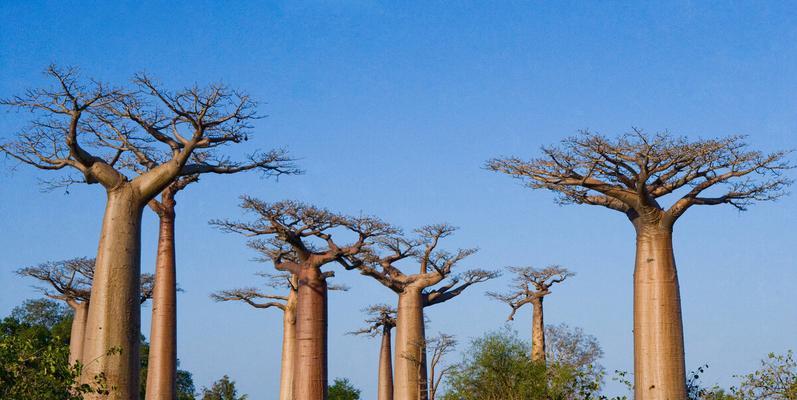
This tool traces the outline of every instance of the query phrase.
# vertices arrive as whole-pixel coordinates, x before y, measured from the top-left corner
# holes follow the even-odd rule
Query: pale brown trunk
[[[280,394],[279,400],[294,400],[293,391],[293,384],[295,373],[294,364],[296,360],[296,317],[297,295],[295,291],[291,289],[286,303],[283,318],[283,334],[281,364]]]
[[[327,284],[319,268],[303,266],[299,270],[298,279],[297,320],[296,325],[297,347],[294,383],[294,392],[295,400],[327,400]]]
[[[140,285],[140,228],[143,205],[130,184],[125,184],[109,192],[103,221],[87,318],[83,357],[85,366],[82,381],[91,383],[96,375],[103,373],[110,391],[109,399],[118,400],[132,400],[138,398],[139,384]],[[99,399],[100,395],[89,395],[86,399]]]
[[[88,313],[88,302],[72,302],[70,305],[74,312],[71,328],[69,350],[69,364],[73,365],[77,362],[83,363],[83,359],[82,359],[87,317]]]
[[[150,336],[150,343],[146,387],[146,400],[176,400],[176,269],[175,246],[175,221],[174,202],[164,196],[159,216],[160,221],[158,245],[152,303],[152,318]]]
[[[383,327],[383,332],[379,358],[378,381],[378,400],[393,400],[393,374],[392,365],[391,342],[391,328],[388,326]]]
[[[396,353],[394,391],[394,399],[399,400],[418,400],[427,398],[426,388],[425,347],[425,334],[423,310],[423,297],[420,289],[411,287],[405,289],[399,296],[397,316],[396,337]]]
[[[634,278],[634,362],[635,396],[636,400],[685,400],[686,396],[683,334],[679,286],[672,245],[672,233],[671,229],[654,226],[637,225],[636,258]]]
[[[543,297],[537,297],[532,302],[533,307],[532,336],[532,352],[531,357],[532,361],[537,362],[545,363],[546,358],[545,353],[545,334],[544,325],[543,302]]]

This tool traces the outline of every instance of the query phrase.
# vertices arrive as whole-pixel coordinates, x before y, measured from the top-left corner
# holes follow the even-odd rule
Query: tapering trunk
[[[545,334],[544,325],[543,302],[543,297],[537,297],[532,302],[533,307],[532,328],[532,350],[531,357],[532,361],[544,363],[546,359],[545,352]]]
[[[140,286],[140,232],[141,218],[144,205],[130,184],[125,184],[109,192],[100,237],[86,325],[83,356],[85,368],[81,379],[89,384],[98,374],[103,373],[110,391],[108,398],[116,400],[132,400],[138,397],[139,385]],[[88,395],[86,399],[99,399],[100,395]]]
[[[683,334],[679,286],[672,245],[672,229],[655,226],[637,225],[636,260],[634,279],[634,362],[635,396],[636,400],[686,400],[686,381],[685,374]]]
[[[83,363],[83,358],[82,358],[88,312],[88,302],[74,302],[70,304],[74,312],[71,328],[69,350],[69,364],[74,365],[77,361]]]
[[[297,319],[296,326],[297,347],[294,383],[294,392],[295,400],[327,400],[327,284],[319,268],[304,266],[299,269],[298,279]]]
[[[399,400],[421,400],[427,398],[428,394],[426,390],[425,345],[425,334],[423,310],[424,305],[421,289],[408,287],[399,296],[397,315],[396,336],[396,353],[394,391],[394,399]]]
[[[282,345],[281,368],[280,391],[279,400],[294,400],[293,392],[293,388],[295,372],[294,364],[296,360],[296,316],[297,296],[295,291],[291,289],[286,303],[283,318],[283,336]]]
[[[391,342],[391,327],[385,325],[383,332],[379,358],[378,381],[378,400],[393,400],[393,374],[392,365]]]
[[[158,212],[160,221],[158,245],[152,303],[152,317],[146,387],[146,400],[176,400],[176,268],[175,245],[175,220],[174,203],[164,198],[162,209]]]

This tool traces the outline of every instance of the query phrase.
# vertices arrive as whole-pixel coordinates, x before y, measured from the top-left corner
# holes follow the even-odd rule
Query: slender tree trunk
[[[132,400],[138,398],[139,386],[140,283],[140,224],[144,205],[130,184],[124,184],[109,192],[103,221],[87,318],[83,357],[85,366],[82,381],[89,383],[100,373],[104,373],[110,393],[109,398],[115,400]],[[99,395],[91,395],[86,399],[99,399]]]
[[[393,400],[393,374],[392,365],[391,342],[391,327],[385,326],[383,328],[383,332],[379,359],[378,382],[378,400]]]
[[[672,229],[655,226],[637,225],[636,260],[634,279],[634,356],[635,399],[640,400],[682,400],[686,398],[683,334],[679,286],[672,245]]]
[[[426,388],[425,365],[425,337],[423,309],[423,297],[420,288],[407,287],[399,296],[397,315],[396,338],[396,353],[394,391],[394,399],[399,400],[414,400],[425,399],[427,395],[423,393]]]
[[[298,282],[297,318],[296,326],[297,346],[294,383],[294,392],[295,400],[327,400],[327,284],[319,268],[315,267],[302,266],[299,271]]]
[[[283,318],[283,334],[281,364],[280,394],[279,400],[294,400],[293,392],[293,388],[295,372],[294,364],[296,360],[296,316],[297,296],[295,291],[291,289],[286,303]]]
[[[147,374],[146,389],[146,400],[174,400],[176,396],[176,269],[175,242],[175,202],[165,194],[158,213],[160,221],[158,245],[152,303],[152,318],[150,336],[150,345]]]
[[[69,364],[74,365],[77,361],[83,362],[82,358],[88,311],[88,302],[79,302],[75,301],[70,304],[74,312],[74,315],[71,327],[69,350]]]
[[[546,359],[545,350],[545,332],[543,308],[543,297],[537,297],[532,302],[533,307],[532,336],[532,352],[531,357],[532,361],[545,363]]]

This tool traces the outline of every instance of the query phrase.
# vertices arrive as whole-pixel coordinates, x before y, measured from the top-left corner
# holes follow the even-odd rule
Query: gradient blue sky
[[[209,177],[179,196],[177,241],[180,285],[186,290],[179,298],[179,357],[200,388],[227,373],[254,399],[274,399],[278,380],[281,317],[276,310],[253,310],[241,304],[214,304],[207,295],[214,290],[257,283],[254,272],[271,268],[254,262],[241,237],[217,232],[206,224],[210,218],[238,217],[238,196],[245,193],[269,200],[297,198],[343,212],[375,214],[406,228],[445,221],[463,228],[449,245],[482,249],[463,265],[498,268],[506,265],[559,263],[577,272],[576,278],[557,289],[547,302],[546,322],[576,325],[597,336],[604,348],[606,370],[632,369],[632,312],[633,228],[620,213],[584,206],[557,207],[551,194],[525,189],[513,180],[480,169],[485,159],[501,155],[533,156],[543,146],[586,127],[607,134],[623,133],[633,126],[697,137],[747,133],[752,146],[765,150],[797,147],[797,28],[793,23],[797,9],[788,3],[640,2],[403,2],[401,7],[385,2],[170,2],[4,2],[0,3],[0,94],[4,97],[46,82],[41,72],[49,63],[79,66],[86,75],[119,84],[138,71],[147,71],[171,87],[219,80],[252,93],[268,118],[257,122],[254,147],[287,147],[308,173],[302,176],[263,181],[254,175],[221,178]],[[691,209],[676,227],[675,247],[680,270],[688,369],[709,363],[707,383],[732,384],[732,375],[750,371],[767,352],[797,348],[797,272],[794,253],[797,199],[793,196],[740,213],[729,207]],[[89,186],[42,194],[36,182],[44,174],[5,160],[0,183],[0,315],[36,293],[11,271],[34,263],[95,254],[104,197],[101,188]],[[360,309],[374,302],[393,302],[392,295],[374,282],[353,273],[337,273],[353,290],[331,295],[330,377],[349,377],[369,400],[375,397],[377,341],[343,335],[361,324]],[[507,310],[482,296],[485,290],[499,290],[509,282],[506,276],[431,310],[431,332],[453,333],[463,342],[503,326]],[[145,213],[143,271],[152,271],[156,233],[153,214]],[[0,136],[8,137],[27,115],[4,112],[0,118]],[[527,337],[531,317],[526,309],[512,325]],[[148,334],[147,306],[141,330]],[[609,393],[622,390],[610,382]]]

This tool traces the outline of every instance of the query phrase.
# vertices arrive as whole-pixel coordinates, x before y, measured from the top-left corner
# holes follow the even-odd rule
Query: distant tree
[[[381,334],[381,340],[378,369],[378,400],[393,400],[393,376],[392,363],[391,330],[396,326],[396,309],[384,304],[379,304],[368,307],[364,311],[370,316],[365,320],[367,327],[349,333],[357,335],[367,335],[373,337]]]
[[[444,364],[444,357],[455,350],[457,343],[456,339],[451,335],[440,333],[440,334],[427,340],[426,347],[431,352],[431,356],[429,364],[429,400],[435,400],[441,387],[440,385],[445,377],[450,373],[454,366]]]
[[[532,337],[532,346],[531,357],[533,361],[545,363],[546,357],[545,326],[543,308],[543,299],[551,293],[550,289],[553,285],[561,283],[575,274],[560,266],[551,266],[541,269],[530,267],[509,267],[509,270],[515,274],[510,292],[503,294],[488,292],[489,296],[505,303],[510,306],[511,310],[508,320],[512,321],[517,310],[527,304],[532,304],[533,308]]]
[[[774,200],[785,194],[785,188],[792,182],[782,173],[793,166],[786,160],[787,151],[778,151],[768,154],[748,149],[743,137],[735,136],[717,139],[690,139],[665,133],[652,135],[636,129],[630,133],[613,139],[589,132],[562,140],[560,146],[543,147],[541,157],[529,160],[512,157],[494,159],[487,162],[486,168],[523,180],[530,188],[550,190],[559,194],[559,202],[602,206],[623,213],[636,229],[636,263],[634,277],[634,359],[635,399],[686,399],[686,376],[684,362],[683,333],[679,287],[672,243],[672,233],[675,222],[689,209],[695,206],[728,204],[742,211],[756,201]],[[659,202],[671,194],[677,196],[669,207]]]
[[[202,400],[245,400],[249,398],[246,394],[238,396],[234,381],[230,380],[230,378],[225,374],[222,378],[212,384],[211,389],[203,388],[202,395]]]
[[[376,244],[361,254],[350,264],[344,262],[344,268],[359,270],[361,274],[371,277],[397,295],[398,299],[396,329],[396,355],[394,385],[394,396],[397,400],[410,399],[427,400],[429,395],[424,309],[454,299],[470,287],[498,276],[497,272],[474,268],[457,275],[455,268],[466,258],[475,253],[476,249],[458,249],[452,253],[440,248],[440,240],[453,235],[457,228],[447,224],[426,225],[415,230],[416,237],[408,237],[398,232],[378,238]],[[407,273],[398,266],[406,260],[415,260],[416,273]]]
[[[359,400],[361,391],[353,386],[348,379],[342,378],[336,378],[333,383],[329,388],[329,393],[328,400]]]
[[[86,327],[95,267],[95,260],[83,257],[61,261],[47,262],[34,266],[22,268],[16,271],[19,276],[35,278],[46,285],[35,287],[46,297],[65,302],[72,310],[70,337],[70,354],[69,361],[71,365],[78,361],[83,361],[83,351]],[[143,303],[152,297],[154,277],[150,274],[142,274],[140,284],[140,303]]]
[[[283,317],[282,352],[281,359],[280,400],[293,400],[293,383],[295,374],[294,365],[296,353],[296,310],[298,283],[296,275],[291,273],[275,274],[277,275],[261,273],[260,275],[267,278],[266,287],[285,290],[287,294],[276,294],[266,293],[255,287],[251,287],[219,291],[210,295],[214,301],[240,301],[258,309],[267,309],[274,308],[282,311]]]
[[[64,323],[72,320],[72,310],[50,299],[43,299],[29,299],[24,301],[22,305],[14,307],[11,313],[11,317],[23,324],[34,326],[39,326],[51,330]]]
[[[334,263],[351,264],[347,260],[366,250],[376,238],[395,232],[394,228],[377,218],[364,216],[346,216],[307,204],[293,201],[270,203],[244,196],[241,208],[255,215],[254,221],[246,222],[224,221],[210,221],[224,231],[240,233],[249,237],[264,236],[265,240],[252,240],[249,244],[274,263],[276,269],[296,275],[298,284],[296,311],[297,315],[296,334],[299,345],[297,350],[294,383],[294,400],[318,400],[327,398],[327,312],[328,290],[327,279],[335,275],[332,271],[323,271],[322,267]],[[338,235],[352,239],[346,245],[338,239]]]
[[[557,390],[564,399],[587,399],[599,392],[602,386],[605,370],[598,360],[604,355],[597,338],[586,333],[580,327],[571,327],[563,323],[558,325],[546,325],[546,346],[547,362],[553,366],[549,378],[559,383],[561,387]]]

